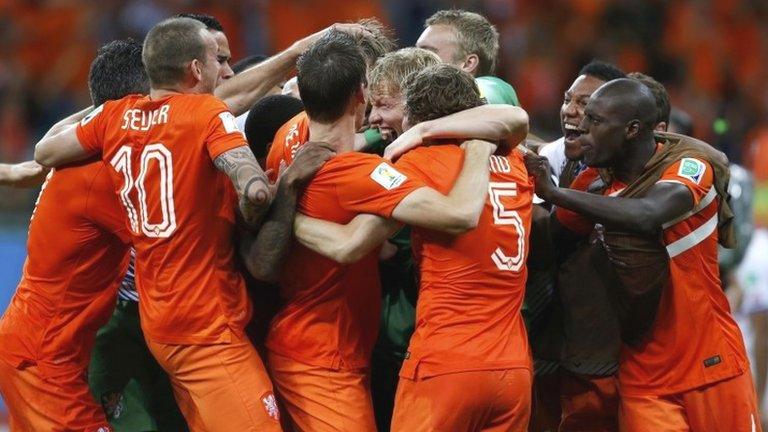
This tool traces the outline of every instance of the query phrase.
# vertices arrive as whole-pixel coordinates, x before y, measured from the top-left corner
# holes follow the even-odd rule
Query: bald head
[[[658,113],[655,98],[652,91],[645,85],[637,80],[625,78],[620,78],[608,82],[597,89],[590,98],[594,101],[603,103],[606,110],[617,116],[616,120],[627,122],[634,120],[640,121],[641,131],[652,131],[656,123]]]

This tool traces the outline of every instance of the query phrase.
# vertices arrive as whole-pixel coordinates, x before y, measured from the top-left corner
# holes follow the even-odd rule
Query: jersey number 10
[[[145,146],[141,154],[138,177],[134,180],[132,168],[132,148],[128,146],[122,146],[109,163],[123,176],[124,182],[120,192],[121,201],[126,209],[132,230],[137,234],[143,233],[146,237],[161,238],[168,238],[176,230],[176,219],[173,195],[173,162],[171,152],[163,144],[157,143]],[[148,211],[145,183],[151,160],[155,161],[155,165],[159,172],[160,215],[162,219],[158,222],[150,222]],[[139,213],[130,198],[130,192],[135,187],[137,189]]]

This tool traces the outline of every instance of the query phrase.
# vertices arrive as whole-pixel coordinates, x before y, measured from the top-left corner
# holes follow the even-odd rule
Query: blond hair
[[[378,60],[373,68],[369,73],[369,89],[372,94],[385,94],[393,96],[400,94],[405,82],[409,75],[422,70],[430,66],[440,64],[440,58],[434,53],[424,49],[410,47],[412,48],[404,48],[394,52],[388,53]]]
[[[472,12],[456,9],[438,11],[425,21],[425,26],[444,25],[453,27],[456,33],[458,45],[456,56],[452,61],[458,61],[470,54],[477,55],[479,62],[476,76],[494,75],[496,69],[499,46],[499,34],[495,27],[482,15]]]

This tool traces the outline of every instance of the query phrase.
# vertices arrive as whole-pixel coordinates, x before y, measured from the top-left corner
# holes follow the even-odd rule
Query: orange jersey
[[[713,171],[708,162],[692,158],[684,158],[667,167],[659,182],[677,182],[688,188],[694,198],[694,209],[679,218],[663,225],[663,240],[670,258],[670,282],[663,291],[656,319],[644,343],[636,347],[624,346],[622,350],[619,378],[622,394],[664,395],[678,393],[739,375],[749,367],[740,331],[730,313],[728,302],[721,287],[717,257],[717,230],[719,198],[713,185]],[[585,218],[572,213],[566,218],[558,209],[558,220],[571,229],[575,217]],[[611,185],[605,194],[617,194],[624,185]],[[586,170],[574,182],[575,187],[582,176],[594,175],[594,170]]]
[[[287,303],[273,320],[266,344],[270,350],[280,355],[311,365],[336,369],[366,368],[377,334],[380,310],[380,285],[378,271],[377,250],[354,264],[342,265],[315,253],[296,242],[286,263],[280,279],[281,293]],[[387,161],[375,155],[350,152],[336,156],[325,164],[307,187],[299,204],[299,211],[309,216],[343,224],[349,223],[358,213],[369,213],[388,218],[403,198],[423,185],[420,181],[409,178],[396,170]]]
[[[421,279],[416,314],[416,326],[400,376],[411,379],[422,378],[456,372],[516,368],[530,368],[530,356],[525,326],[521,313],[527,274],[526,261],[531,220],[533,188],[519,151],[512,151],[508,156],[491,156],[489,195],[475,229],[458,237],[422,228],[414,228],[412,236],[414,254],[420,266]],[[395,166],[406,175],[417,178],[442,193],[450,191],[462,168],[465,153],[455,144],[416,148],[403,156]]]
[[[243,278],[234,268],[234,244],[236,193],[230,179],[214,167],[213,160],[226,151],[247,145],[225,105],[211,95],[175,94],[155,100],[145,96],[132,95],[118,101],[108,102],[84,119],[77,128],[78,138],[85,149],[100,153],[110,168],[115,190],[123,204],[136,253],[136,285],[141,298],[140,309],[142,327],[147,338],[156,342],[170,344],[201,344],[229,342],[233,332],[242,332],[251,312]]]
[[[113,309],[118,287],[128,263],[128,234],[125,228],[123,212],[114,193],[107,166],[100,161],[92,160],[56,169],[51,173],[43,186],[30,223],[27,246],[28,254],[23,270],[23,275],[16,292],[0,323],[0,356],[16,368],[25,364],[36,364],[43,375],[53,374],[61,367],[85,369],[88,364],[97,329],[107,321]]]
[[[309,119],[306,112],[302,111],[287,122],[276,132],[267,156],[266,163],[266,168],[272,170],[270,174],[270,181],[275,181],[279,172],[280,164],[283,161],[290,165],[297,150],[309,140]]]

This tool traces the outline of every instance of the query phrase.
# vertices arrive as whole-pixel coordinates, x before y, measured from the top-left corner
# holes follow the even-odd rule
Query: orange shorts
[[[736,377],[682,393],[669,396],[646,396],[622,395],[619,420],[622,432],[659,431],[671,432],[686,431],[701,432],[714,431],[743,432],[758,432],[762,430],[757,405],[757,400],[750,372],[746,372]]]
[[[376,431],[370,392],[369,375],[366,370],[335,370],[309,365],[274,353],[268,352],[268,366],[281,402],[284,406],[292,426],[297,432],[306,431],[316,432],[331,431]]]
[[[269,377],[255,349],[243,335],[228,344],[200,345],[168,345],[147,340],[148,347],[159,363],[169,375],[178,405],[192,431],[203,431],[210,432],[280,431],[280,414]]]
[[[559,430],[566,431],[615,432],[619,430],[618,419],[619,404],[618,379],[613,375],[607,377],[578,374],[561,369],[560,391],[562,414]]]
[[[42,377],[37,366],[31,366],[21,369],[15,368],[4,361],[0,360],[0,392],[9,412],[10,418],[10,429],[15,432],[64,431],[107,432],[112,431],[100,404],[93,399],[86,378],[87,371],[73,367],[70,371],[59,371],[54,376]]]
[[[401,377],[398,386],[392,423],[392,431],[412,432],[429,431],[506,431],[523,432],[527,430],[531,409],[532,373],[529,369],[517,368],[513,369],[486,371],[472,371],[447,374],[414,381]]]

